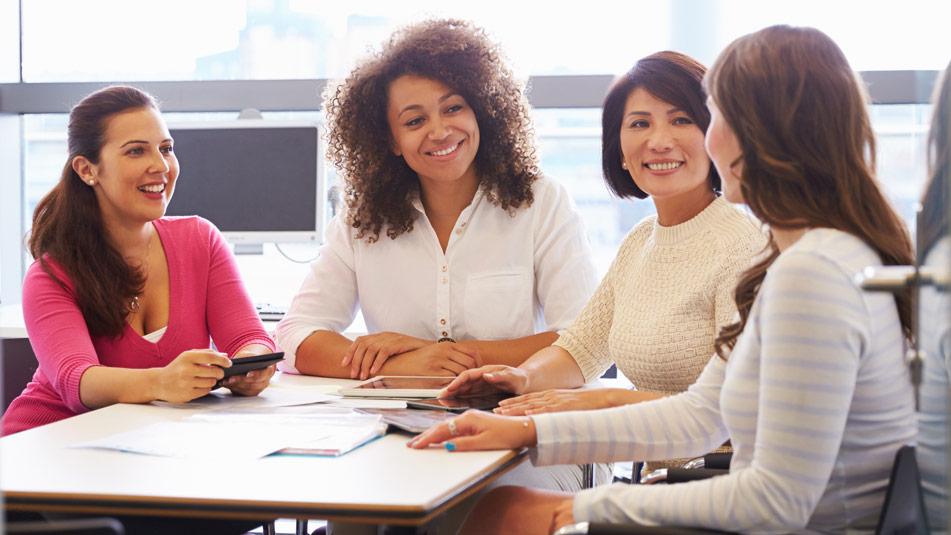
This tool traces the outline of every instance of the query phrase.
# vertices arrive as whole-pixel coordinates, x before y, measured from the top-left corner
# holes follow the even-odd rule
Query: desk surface
[[[170,407],[120,404],[0,439],[0,485],[9,509],[217,517],[263,519],[283,517],[344,519],[374,523],[418,525],[428,521],[522,461],[525,452],[510,451],[451,453],[441,449],[415,450],[404,447],[408,436],[393,433],[338,458],[273,456],[223,468],[201,461],[154,457],[112,451],[68,448],[70,444],[102,437],[152,423],[182,418],[194,412]],[[328,385],[351,382],[296,376],[278,377],[273,387],[328,389]]]

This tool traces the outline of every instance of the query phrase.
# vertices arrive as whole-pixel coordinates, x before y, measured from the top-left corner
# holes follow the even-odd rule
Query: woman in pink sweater
[[[209,393],[233,357],[273,352],[274,344],[259,321],[237,271],[233,257],[214,225],[198,217],[164,218],[179,172],[172,139],[152,97],[132,87],[109,87],[87,96],[71,111],[68,128],[69,156],[58,184],[36,207],[29,244],[34,261],[24,281],[23,308],[27,330],[39,365],[31,383],[9,407],[2,421],[2,433],[7,435],[115,403],[144,403],[156,400],[186,402]],[[224,385],[237,395],[256,395],[267,386],[274,367],[225,380]],[[219,351],[209,349],[211,340]]]

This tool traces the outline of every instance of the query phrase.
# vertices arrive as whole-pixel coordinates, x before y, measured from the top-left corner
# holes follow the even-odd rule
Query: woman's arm
[[[230,360],[225,354],[210,350],[185,351],[165,367],[144,369],[134,369],[103,366],[90,366],[82,376],[79,389],[82,402],[87,408],[94,409],[118,403],[145,403],[155,400],[183,403],[207,394],[219,379],[223,378],[223,368],[230,367]]]
[[[279,346],[285,353],[285,361],[279,366],[282,370],[320,376],[350,378],[349,369],[340,364],[352,341],[340,334],[354,319],[358,303],[357,281],[354,266],[354,253],[351,234],[340,214],[329,224],[325,243],[320,249],[319,257],[312,264],[300,288],[294,297],[287,313],[277,326],[276,337]]]
[[[484,364],[499,364],[511,366],[518,366],[526,362],[529,358],[548,347],[559,337],[555,332],[549,331],[514,339],[506,340],[493,340],[489,341],[469,340],[458,342],[462,345],[468,347],[477,352]]]
[[[274,351],[275,345],[265,329],[253,305],[242,280],[234,257],[218,230],[210,223],[204,220],[198,219],[201,231],[207,233],[209,265],[207,278],[206,299],[206,310],[197,315],[190,311],[189,317],[197,317],[205,319],[216,347],[230,355],[235,355],[244,348],[254,345],[264,346],[268,351]],[[195,287],[200,287],[198,282],[194,280]],[[190,274],[182,274],[186,279]]]

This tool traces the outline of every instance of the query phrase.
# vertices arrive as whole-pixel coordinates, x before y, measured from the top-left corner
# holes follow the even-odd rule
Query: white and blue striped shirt
[[[701,481],[665,486],[613,485],[580,492],[574,502],[574,515],[577,521],[635,522],[647,525],[699,526],[746,532],[835,532],[873,529],[882,504],[894,455],[900,446],[914,441],[915,425],[912,390],[903,358],[903,337],[893,296],[882,293],[864,293],[853,284],[852,276],[868,265],[881,265],[877,254],[861,240],[835,229],[813,229],[781,254],[769,269],[744,330],[727,363],[714,356],[688,392],[659,400],[606,410],[533,416],[538,431],[538,448],[532,453],[535,464],[659,459],[700,455],[731,438],[734,454],[729,475]]]

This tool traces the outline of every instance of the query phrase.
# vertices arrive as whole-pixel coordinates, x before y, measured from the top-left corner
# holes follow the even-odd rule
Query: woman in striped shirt
[[[466,525],[470,532],[549,532],[576,521],[694,526],[758,533],[809,531],[836,532],[874,529],[896,449],[915,438],[911,385],[901,356],[910,321],[909,295],[862,294],[851,278],[867,265],[911,264],[911,244],[906,230],[873,178],[875,144],[862,91],[843,53],[828,37],[815,29],[774,26],[736,40],[723,52],[705,80],[712,117],[705,144],[722,178],[726,199],[745,204],[771,228],[771,254],[744,274],[735,293],[740,321],[721,330],[716,353],[688,392],[655,401],[598,411],[572,412],[512,418],[473,412],[433,428],[410,443],[413,448],[443,442],[448,450],[491,449],[531,446],[534,464],[552,464],[680,457],[702,454],[730,437],[735,451],[729,475],[703,481],[667,486],[611,485],[571,495],[512,487],[500,488],[486,496],[471,515],[480,525]]]

